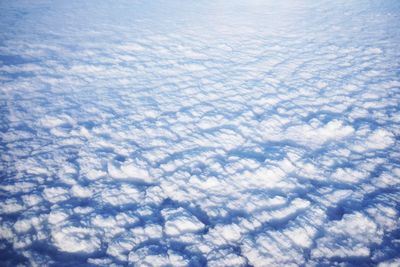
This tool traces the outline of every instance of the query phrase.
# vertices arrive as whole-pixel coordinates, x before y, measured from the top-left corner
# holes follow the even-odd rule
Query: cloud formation
[[[281,3],[274,1],[217,1],[213,3],[170,1],[99,1],[95,3],[76,1],[62,2],[45,0],[37,3],[14,1],[0,4],[0,138],[0,265],[146,266],[311,266],[330,265],[397,266],[400,260],[398,254],[400,176],[399,153],[399,117],[400,81],[399,77],[400,7],[396,1],[363,2],[358,0],[334,2],[288,1]]]

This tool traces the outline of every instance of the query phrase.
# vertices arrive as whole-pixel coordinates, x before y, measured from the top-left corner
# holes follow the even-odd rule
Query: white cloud
[[[204,224],[200,222],[197,218],[187,212],[182,208],[175,210],[168,209],[160,211],[165,219],[165,224],[164,229],[165,233],[170,236],[178,236],[182,235],[186,233],[197,232],[204,229]]]
[[[371,219],[360,213],[355,213],[353,214],[346,215],[339,221],[330,223],[327,227],[325,236],[324,236],[316,241],[317,245],[315,249],[312,250],[311,255],[314,257],[328,257],[326,258],[338,257],[342,258],[349,257],[369,257],[371,252],[370,247],[372,243],[379,244],[382,242],[383,230],[378,228],[376,224]]]
[[[74,0],[67,3],[44,0],[34,4],[27,1],[9,1],[1,5],[0,68],[0,253],[0,265],[50,265],[247,266],[352,265],[399,265],[396,259],[400,178],[398,143],[400,131],[398,61],[398,11],[393,0],[382,5],[376,1],[360,7],[358,1],[347,1],[345,5],[330,2],[316,3],[309,1],[215,1],[211,3],[176,1],[97,1],[95,5]]]
[[[70,226],[60,228],[56,227],[51,234],[54,245],[61,251],[72,253],[91,253],[95,252],[99,250],[101,246],[101,241],[96,235],[96,231],[88,228],[71,226]]]

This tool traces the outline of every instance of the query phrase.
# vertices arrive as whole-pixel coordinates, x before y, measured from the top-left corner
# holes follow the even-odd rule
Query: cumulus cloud
[[[60,251],[72,253],[91,253],[95,252],[99,250],[101,245],[101,241],[96,235],[96,230],[87,228],[70,226],[71,227],[55,228],[51,234],[53,243]]]
[[[337,257],[341,258],[352,257],[370,257],[370,248],[372,243],[381,243],[383,233],[372,220],[359,213],[354,214],[347,214],[339,221],[335,221],[329,224],[326,229],[326,235],[323,237],[317,240],[317,245],[312,254],[313,257],[325,257],[330,258]]]
[[[218,1],[211,3],[188,1],[97,1],[96,5],[79,1],[57,2],[44,0],[34,4],[26,1],[9,1],[0,5],[0,168],[0,265],[139,266],[304,266],[358,265],[398,266],[399,196],[400,185],[399,124],[399,10],[395,1],[376,1],[366,4],[356,0],[335,2],[324,1]]]

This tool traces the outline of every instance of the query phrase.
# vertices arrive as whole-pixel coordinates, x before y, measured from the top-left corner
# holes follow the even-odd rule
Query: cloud
[[[317,247],[312,253],[312,257],[325,257],[330,258],[337,257],[341,258],[352,257],[370,257],[370,249],[371,243],[382,243],[382,231],[379,230],[374,222],[359,213],[354,214],[345,215],[340,221],[331,223],[326,229],[327,234],[323,237],[317,240]]]
[[[52,231],[52,240],[54,244],[60,251],[72,253],[91,253],[95,252],[99,250],[101,245],[101,241],[96,235],[96,231],[88,228],[70,226],[70,227],[57,228]]]
[[[114,266],[121,265],[156,266],[241,266],[398,265],[398,250],[400,170],[398,146],[399,138],[398,11],[395,1],[362,5],[357,0],[344,3],[293,1],[235,1],[210,3],[173,1],[99,1],[94,5],[73,0],[66,3],[44,0],[34,5],[26,1],[10,1],[1,5],[0,70],[0,266],[29,265]]]

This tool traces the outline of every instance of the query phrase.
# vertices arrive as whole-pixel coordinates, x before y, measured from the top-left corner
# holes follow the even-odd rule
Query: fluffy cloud
[[[395,1],[376,1],[366,4],[356,0],[335,2],[295,1],[217,1],[212,3],[172,1],[98,1],[94,4],[80,1],[57,2],[44,0],[34,4],[27,1],[9,1],[0,5],[0,168],[0,265],[11,266],[21,265],[158,266],[276,266],[362,265],[399,266],[398,251],[400,170],[398,144],[400,130],[398,61],[399,55],[399,12]]]

